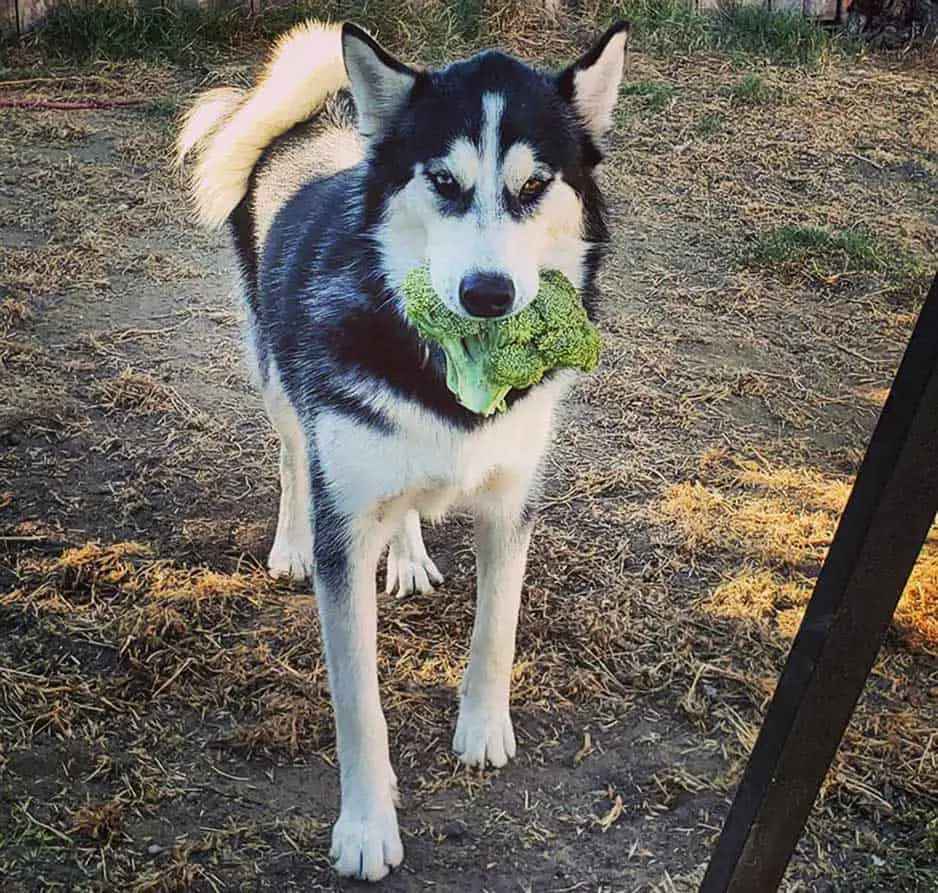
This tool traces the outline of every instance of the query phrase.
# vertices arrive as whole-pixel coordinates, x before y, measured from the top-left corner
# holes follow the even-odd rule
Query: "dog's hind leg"
[[[476,514],[475,535],[477,566],[477,605],[468,663],[460,689],[460,705],[453,747],[465,764],[502,766],[515,754],[516,744],[509,709],[510,682],[515,646],[515,637],[532,522],[523,511],[506,511],[503,503],[500,507],[482,505]]]
[[[297,413],[277,380],[271,380],[265,389],[264,397],[268,415],[280,438],[280,474],[281,494],[277,530],[268,560],[268,567],[272,576],[289,578],[297,581],[305,579],[311,574],[313,562],[312,506],[306,436]]]
[[[277,530],[268,560],[268,567],[271,575],[301,581],[311,575],[313,561],[313,544],[311,519],[313,508],[310,500],[308,472],[305,462],[305,449],[282,442],[280,453],[280,470],[281,492]]]
[[[373,881],[381,878],[404,858],[395,809],[397,783],[390,761],[386,724],[380,705],[377,671],[375,571],[384,539],[376,530],[363,530],[338,514],[329,495],[317,492],[315,584],[335,717],[341,792],[341,811],[333,830],[331,854],[339,874]]]
[[[416,510],[408,510],[401,526],[391,538],[387,555],[385,592],[389,594],[396,592],[401,595],[407,595],[416,592],[423,594],[432,592],[434,586],[443,582],[443,577],[428,554],[423,541],[419,515]]]

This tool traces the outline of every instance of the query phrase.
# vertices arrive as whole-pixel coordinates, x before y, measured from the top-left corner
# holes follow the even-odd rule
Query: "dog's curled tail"
[[[197,159],[191,178],[191,190],[198,216],[205,226],[216,228],[223,224],[246,193],[251,172],[271,142],[321,109],[329,95],[341,89],[346,84],[346,74],[342,56],[341,27],[310,21],[293,28],[279,40],[256,85],[249,92],[227,87],[210,90],[198,99],[186,116],[176,146],[178,164],[194,152]]]

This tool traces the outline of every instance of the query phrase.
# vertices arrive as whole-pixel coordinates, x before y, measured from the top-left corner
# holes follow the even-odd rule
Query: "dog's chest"
[[[511,409],[470,433],[447,424],[413,403],[390,399],[382,402],[381,411],[392,421],[392,433],[381,433],[338,414],[325,414],[316,425],[317,448],[322,469],[340,494],[344,509],[357,517],[377,511],[394,512],[415,508],[428,517],[442,515],[451,505],[485,492],[526,485],[537,468],[549,440],[554,411],[570,380],[558,375],[557,380],[541,386]]]

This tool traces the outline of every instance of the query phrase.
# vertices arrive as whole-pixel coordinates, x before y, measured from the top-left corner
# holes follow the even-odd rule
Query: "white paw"
[[[296,581],[302,581],[312,576],[313,560],[313,544],[298,544],[277,539],[273,545],[268,560],[268,568],[272,577],[290,579]]]
[[[389,803],[383,808],[371,806],[364,810],[356,809],[353,805],[343,806],[339,819],[333,829],[330,855],[335,861],[335,869],[339,875],[377,882],[387,875],[390,869],[399,865],[404,857],[394,806]]]
[[[504,766],[516,753],[516,742],[509,712],[507,707],[496,708],[483,706],[476,708],[469,699],[464,699],[460,707],[453,743],[453,748],[464,764],[471,766],[484,766],[486,761],[494,767]]]
[[[415,592],[426,594],[433,592],[433,587],[443,582],[443,577],[430,557],[425,553],[415,556],[406,550],[402,550],[392,542],[388,552],[386,571],[386,582],[385,593],[390,594],[408,595]]]

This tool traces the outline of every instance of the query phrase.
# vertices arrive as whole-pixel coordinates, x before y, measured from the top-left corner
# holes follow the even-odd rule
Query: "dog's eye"
[[[525,181],[520,190],[519,195],[522,200],[533,200],[542,194],[549,184],[550,180],[535,176]]]
[[[446,199],[454,199],[459,197],[461,190],[459,184],[453,176],[447,170],[436,170],[432,171],[427,171],[426,176],[430,183],[439,195]]]

